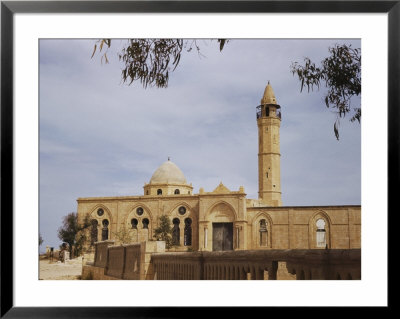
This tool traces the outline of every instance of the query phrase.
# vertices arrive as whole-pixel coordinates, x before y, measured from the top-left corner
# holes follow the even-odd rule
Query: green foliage
[[[63,222],[62,226],[58,230],[58,238],[64,242],[68,244],[71,258],[73,258],[72,250],[74,249],[75,256],[79,256],[82,251],[82,247],[86,241],[86,237],[83,230],[87,229],[91,225],[89,221],[89,216],[86,216],[82,223],[78,223],[78,217],[77,213],[72,212],[67,215],[63,217]]]
[[[336,116],[336,120],[334,124],[334,134],[339,141],[339,130],[340,118],[344,118],[347,113],[351,116],[350,121],[353,122],[357,120],[360,124],[361,116],[361,106],[351,108],[351,97],[361,95],[361,50],[351,48],[351,45],[336,45],[333,47],[329,48],[330,56],[326,58],[321,62],[321,66],[317,66],[308,58],[304,58],[305,66],[300,65],[296,62],[292,64],[291,69],[292,75],[297,75],[301,83],[301,93],[304,87],[307,87],[308,92],[316,87],[319,91],[321,85],[325,82],[325,87],[328,87],[328,91],[325,97],[325,105],[329,108],[335,109]]]
[[[172,39],[128,39],[126,44],[118,55],[119,60],[123,62],[124,66],[122,70],[122,81],[130,85],[134,81],[140,81],[143,87],[154,86],[161,88],[165,88],[168,86],[169,74],[175,70],[179,63],[183,52],[191,52],[194,47],[200,56],[200,48],[196,40]],[[99,43],[99,53],[106,45],[108,51],[111,45],[111,39],[99,39],[94,47],[92,58],[95,54],[97,49],[97,43]],[[219,46],[219,50],[222,51],[224,47],[229,40],[225,39],[218,39]],[[101,61],[109,62],[106,51],[101,57]]]
[[[166,245],[166,248],[169,249],[172,247],[172,229],[170,220],[167,215],[161,215],[159,218],[159,227],[157,227],[154,231],[154,237],[158,240],[165,241]]]
[[[133,238],[126,226],[122,226],[119,231],[113,233],[116,239],[122,244],[127,244],[133,242]]]

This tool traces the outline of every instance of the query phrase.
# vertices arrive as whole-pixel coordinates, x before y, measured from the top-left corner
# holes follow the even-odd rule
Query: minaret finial
[[[268,80],[268,86],[270,84],[270,80]]]
[[[168,161],[170,161],[170,157],[168,155]]]

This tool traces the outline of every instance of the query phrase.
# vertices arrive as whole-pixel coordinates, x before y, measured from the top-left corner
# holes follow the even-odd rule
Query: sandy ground
[[[72,260],[69,260],[64,263],[59,262],[55,261],[51,262],[48,259],[40,260],[40,267],[39,280],[79,280],[78,276],[80,276],[82,271],[82,257],[79,257]]]

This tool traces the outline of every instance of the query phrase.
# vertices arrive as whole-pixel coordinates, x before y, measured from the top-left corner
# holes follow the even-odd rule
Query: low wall
[[[108,247],[114,244],[114,241],[110,240],[105,241],[95,242],[95,248],[94,265],[97,267],[105,267],[107,263],[108,249]]]
[[[104,278],[139,280],[149,279],[153,279],[154,277],[153,267],[151,263],[151,255],[156,252],[165,252],[165,242],[161,241],[150,241],[133,244],[115,246],[113,245],[114,241],[95,242],[95,252],[93,264],[89,263],[83,266],[82,274],[82,278],[85,276],[90,278],[93,275],[96,280]]]
[[[278,250],[251,250],[208,252],[171,252],[165,253],[165,242],[157,241],[150,241],[127,245],[113,246],[111,241],[96,243],[95,257],[93,265],[88,264],[84,266],[82,276],[85,271],[92,274],[96,279],[108,278],[138,280],[245,280],[349,280],[361,280],[361,249],[344,250],[340,249]]]
[[[124,272],[125,258],[125,253],[126,247],[122,246],[110,246],[112,247],[108,247],[108,252],[106,270],[106,275],[116,277],[121,279]]]
[[[125,268],[123,274],[120,278],[135,280],[144,279],[145,273],[145,245],[139,244],[134,244],[125,247],[125,252],[126,256],[125,261]]]
[[[294,279],[301,280],[305,279],[312,280],[332,280],[338,279],[361,280],[361,249],[341,250],[312,250],[260,250],[186,253],[156,253],[151,256],[154,269],[154,279],[163,280],[250,280],[283,280]]]

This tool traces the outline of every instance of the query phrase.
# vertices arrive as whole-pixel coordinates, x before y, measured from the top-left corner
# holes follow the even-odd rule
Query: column
[[[250,267],[251,279],[252,280],[256,280],[256,271],[255,267],[251,265]]]
[[[236,228],[236,249],[239,249],[240,247],[240,235],[239,237],[240,233],[240,230],[238,226]]]
[[[268,268],[268,280],[277,280],[277,279],[278,261],[273,261],[269,267]]]
[[[208,229],[206,226],[204,229],[204,249],[207,249],[208,243]]]
[[[258,266],[257,266],[255,270],[256,278],[256,280],[264,280],[264,269]]]
[[[241,267],[239,268],[240,276],[240,280],[246,280],[247,278],[247,274],[244,270],[243,267]]]

